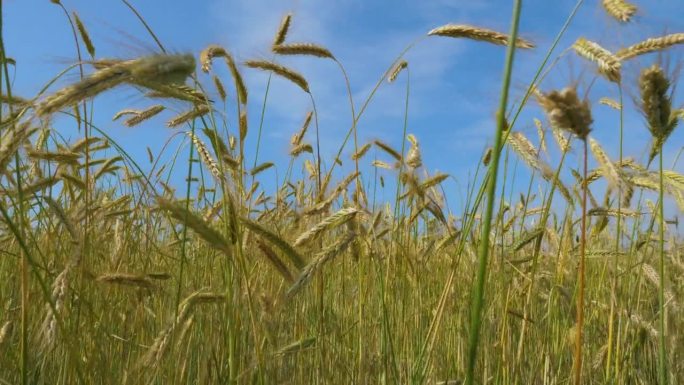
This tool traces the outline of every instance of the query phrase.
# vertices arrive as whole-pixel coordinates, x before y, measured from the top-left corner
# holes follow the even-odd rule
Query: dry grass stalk
[[[506,34],[487,29],[469,25],[448,24],[434,29],[428,32],[428,36],[442,36],[456,38],[465,38],[482,41],[504,46],[508,44],[509,36]],[[536,46],[531,42],[521,38],[517,38],[515,44],[517,48],[530,49]]]
[[[289,80],[298,86],[307,93],[310,93],[308,83],[304,77],[298,73],[286,67],[276,63],[264,60],[250,60],[243,63],[248,67],[272,72],[284,78]]]
[[[597,64],[600,73],[604,75],[610,81],[618,83],[621,81],[621,66],[620,59],[607,50],[596,43],[580,37],[573,45],[573,48],[577,54]]]
[[[621,60],[627,60],[637,56],[663,50],[679,44],[684,44],[684,33],[677,33],[655,38],[649,38],[641,42],[620,50],[617,52],[616,56]]]
[[[167,122],[167,127],[176,127],[180,125],[202,116],[210,112],[211,108],[208,106],[203,104],[196,107],[192,109],[173,118]]]
[[[602,4],[607,13],[619,21],[625,23],[630,21],[637,11],[637,7],[631,4],[624,0],[602,0]]]
[[[281,44],[272,46],[272,51],[277,54],[282,55],[304,55],[317,57],[322,58],[327,58],[335,60],[334,55],[326,48],[315,44],[309,43],[292,43],[288,44]]]
[[[129,127],[132,127],[145,121],[153,117],[163,111],[165,107],[161,105],[154,105],[142,111],[138,112],[132,117],[124,121],[124,124]]]
[[[359,211],[357,208],[349,207],[340,210],[326,218],[299,236],[292,245],[296,247],[301,246],[308,242],[317,238],[324,232],[338,227],[344,224],[353,218]]]

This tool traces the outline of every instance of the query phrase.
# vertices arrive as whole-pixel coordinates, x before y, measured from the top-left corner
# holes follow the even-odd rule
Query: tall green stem
[[[503,133],[505,126],[505,115],[515,50],[515,42],[517,38],[521,6],[522,0],[516,0],[514,4],[511,29],[508,44],[500,102],[497,115],[497,126],[494,145],[493,158],[490,166],[491,176],[488,180],[487,189],[487,204],[485,211],[481,243],[479,249],[477,279],[471,303],[471,317],[468,347],[468,359],[466,375],[466,385],[472,385],[474,381],[474,371],[476,362],[484,295],[484,288],[486,277],[488,261],[490,232],[496,189],[496,185]]]

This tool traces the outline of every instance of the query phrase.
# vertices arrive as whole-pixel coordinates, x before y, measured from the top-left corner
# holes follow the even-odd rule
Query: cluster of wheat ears
[[[227,48],[212,44],[198,55],[168,53],[138,12],[125,0],[163,53],[127,60],[100,58],[83,22],[56,0],[71,27],[80,58],[31,99],[14,95],[8,68],[15,66],[0,37],[0,384],[302,384],[325,383],[354,384],[674,384],[684,380],[683,250],[672,214],[663,212],[668,200],[684,211],[684,175],[663,167],[663,146],[684,115],[672,100],[673,77],[655,63],[642,66],[636,85],[623,84],[623,66],[684,43],[684,32],[654,37],[613,52],[582,36],[563,54],[577,54],[620,99],[594,96],[615,118],[611,127],[594,127],[591,102],[575,86],[546,91],[543,80],[553,66],[548,60],[583,1],[579,1],[553,42],[521,101],[511,108],[507,98],[515,52],[536,47],[517,35],[521,3],[515,0],[510,34],[468,25],[447,24],[425,35],[475,40],[477,44],[508,46],[494,144],[486,151],[469,186],[461,214],[448,211],[442,185],[449,175],[429,172],[423,164],[419,140],[404,127],[400,150],[380,140],[360,144],[356,126],[379,87],[396,87],[404,79],[408,97],[411,65],[403,57],[421,38],[401,53],[361,104],[355,103],[344,67],[329,49],[309,42],[293,42],[288,32],[293,16],[285,15],[272,43],[272,60],[236,61]],[[311,98],[311,111],[303,113],[303,124],[291,137],[288,168],[273,190],[259,184],[279,171],[272,161],[257,162],[262,127],[248,127],[248,89],[242,74],[254,68],[285,79]],[[346,137],[329,163],[321,152],[315,99],[305,76],[277,62],[285,54],[335,61],[347,86],[352,120]],[[148,148],[149,160],[134,159],[98,125],[93,98],[116,89],[139,90],[148,108],[120,110],[112,120],[129,128],[167,114],[166,126],[177,129],[180,148],[170,163]],[[645,165],[623,154],[623,88],[631,89],[653,139]],[[527,193],[516,194],[498,175],[509,175],[518,160],[531,170]],[[516,128],[522,108],[542,107],[534,141]],[[626,25],[638,10],[623,0],[602,0],[603,10]],[[386,185],[382,175],[395,175],[394,201],[380,203],[368,196]],[[612,130],[617,139],[613,158],[592,135],[592,130]],[[69,124],[84,136],[70,143],[59,132]],[[80,79],[60,89],[52,84],[73,70]],[[578,150],[580,166],[566,164],[566,155]],[[256,156],[244,145],[248,136],[257,138]],[[168,183],[172,175],[187,175],[183,186]],[[218,66],[226,66],[228,77],[219,75]]]

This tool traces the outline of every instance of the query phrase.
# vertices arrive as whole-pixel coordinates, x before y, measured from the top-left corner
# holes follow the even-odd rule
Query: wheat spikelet
[[[206,48],[200,52],[200,63],[202,71],[206,73],[210,71],[212,66],[212,62],[215,57],[226,57],[228,54],[226,50],[222,47],[217,45],[211,45]]]
[[[649,162],[653,160],[678,123],[677,115],[672,113],[672,104],[669,93],[670,81],[659,66],[654,65],[641,72],[639,83],[641,94],[641,107],[648,123],[648,128],[654,139],[649,158]]]
[[[199,106],[177,116],[168,121],[167,124],[168,127],[176,127],[189,121],[202,116],[210,112],[211,108],[206,105],[199,105]]]
[[[408,153],[406,159],[406,164],[410,167],[415,168],[419,168],[422,164],[422,159],[419,144],[416,137],[410,133],[407,138],[411,145]]]
[[[382,168],[388,170],[392,170],[393,168],[392,166],[385,162],[378,160],[373,160],[371,164],[373,164],[371,165],[378,168]]]
[[[29,149],[26,153],[29,158],[38,160],[47,161],[52,161],[63,164],[68,165],[78,165],[78,161],[82,156],[82,154],[75,152],[67,150],[58,152],[42,151],[33,150]]]
[[[225,88],[222,82],[218,76],[214,75],[212,78],[213,82],[221,100],[225,102],[227,97],[226,89]]]
[[[91,39],[84,25],[80,19],[77,13],[74,11],[72,14],[77,28],[84,44],[90,56],[93,57],[95,56],[95,49]]]
[[[3,103],[9,105],[15,106],[19,106],[19,107],[28,103],[29,103],[29,101],[23,98],[13,95],[10,98],[7,94],[3,94],[1,95],[0,96],[0,103]]]
[[[366,143],[355,152],[351,157],[352,160],[357,160],[362,158],[372,146],[372,143]]]
[[[311,144],[305,143],[300,144],[294,147],[290,150],[290,155],[294,157],[298,156],[304,152],[313,153],[313,148]]]
[[[464,25],[448,24],[434,29],[428,32],[428,36],[442,36],[456,38],[465,38],[488,42],[497,45],[508,45],[509,36],[506,34],[487,29],[469,25]],[[526,49],[530,49],[536,46],[531,42],[518,37],[515,42],[516,47]]]
[[[610,186],[616,188],[621,188],[622,184],[621,179],[615,166],[598,142],[594,138],[589,138],[589,142],[591,151],[598,162],[603,172],[602,174],[607,180]]]
[[[402,70],[406,69],[408,66],[408,64],[406,60],[401,60],[400,62],[396,64],[390,72],[388,78],[387,76],[387,81],[390,83],[394,82]]]
[[[195,146],[202,161],[205,165],[210,171],[218,183],[219,182],[224,181],[223,175],[221,173],[219,167],[217,163],[209,152],[205,144],[195,135],[190,131],[188,131],[187,134],[190,138]]]
[[[282,55],[303,55],[312,56],[316,57],[323,58],[335,59],[334,55],[326,48],[315,44],[309,43],[292,43],[288,44],[281,44],[272,46],[272,51],[277,54]]]
[[[609,14],[617,20],[624,23],[629,22],[634,15],[637,11],[637,7],[631,4],[624,0],[602,0],[602,4],[607,13]]]
[[[325,249],[316,255],[314,260],[303,269],[297,279],[288,290],[286,294],[287,298],[291,298],[301,290],[325,264],[330,262],[333,258],[343,252],[356,236],[352,233],[345,236],[345,237]]]
[[[11,335],[12,325],[12,321],[6,321],[0,329],[0,348],[4,348],[4,346],[5,342],[9,340]]]
[[[534,117],[533,121],[537,130],[537,133],[539,138],[540,148],[542,152],[548,155],[548,152],[546,142],[546,132],[541,121],[539,119],[535,118]]]
[[[132,117],[124,121],[124,124],[129,127],[132,127],[143,122],[144,121],[149,119],[153,117],[163,111],[165,107],[161,105],[154,105],[142,111],[138,112]]]
[[[287,242],[271,231],[265,228],[259,224],[248,219],[241,218],[241,223],[250,230],[258,235],[284,252],[287,257],[291,260],[298,269],[302,269],[306,265],[303,259],[296,250],[293,249]]]
[[[488,147],[485,152],[482,158],[482,164],[486,167],[488,166],[491,160],[492,150],[493,150],[492,147]]]
[[[596,43],[585,39],[586,38],[580,38],[573,44],[573,48],[577,54],[597,64],[599,68],[599,72],[603,74],[607,79],[613,82],[619,83],[621,79],[621,66],[620,59],[607,50]]]
[[[93,175],[93,180],[97,181],[100,177],[109,172],[114,172],[119,167],[112,167],[113,164],[120,161],[123,161],[123,158],[121,156],[118,156],[107,159],[102,165]]]
[[[309,111],[306,116],[301,128],[298,133],[294,134],[291,138],[290,142],[292,146],[296,146],[300,145],[307,131],[312,119],[313,113],[312,111]]]
[[[148,277],[144,275],[131,274],[125,273],[113,272],[115,273],[109,273],[103,274],[97,277],[96,281],[105,283],[125,286],[129,286],[147,289],[151,289],[154,288],[154,284],[150,281]]]
[[[294,279],[291,274],[284,262],[280,259],[274,251],[268,247],[265,243],[261,241],[257,241],[257,246],[262,252],[265,256],[267,260],[278,272],[288,283],[293,283]]]
[[[602,97],[599,101],[600,104],[606,105],[616,110],[621,110],[622,108],[621,104],[614,100],[610,98],[606,97]]]
[[[283,44],[285,40],[291,23],[292,15],[291,13],[287,13],[283,18],[276,34],[273,42],[273,46],[277,46]]]
[[[541,164],[537,156],[537,150],[532,144],[522,133],[518,132],[512,132],[508,137],[509,142],[513,148],[522,158],[528,165],[530,167],[534,169],[541,170]]]
[[[402,155],[396,150],[389,145],[379,140],[374,140],[374,144],[385,152],[399,162],[402,160]]]
[[[227,256],[231,256],[231,250],[229,242],[225,239],[223,235],[206,223],[201,217],[176,203],[170,201],[160,197],[156,199],[160,208],[168,212],[172,217],[181,222],[191,229],[201,238],[210,245],[215,248],[224,252]]]
[[[298,73],[288,68],[276,63],[264,60],[250,60],[243,63],[248,67],[272,72],[284,78],[289,80],[298,86],[307,93],[310,93],[308,83],[304,77]]]
[[[0,137],[0,173],[3,173],[13,156],[23,143],[34,133],[36,129],[30,129],[29,123],[25,122],[11,129],[3,130],[2,134],[5,134]]]
[[[59,317],[64,310],[65,304],[64,302],[68,291],[70,275],[73,265],[69,264],[62,271],[55,279],[53,283],[51,298],[54,305],[54,309],[49,303],[45,305],[46,311],[46,315],[43,321],[40,333],[43,337],[42,343],[45,348],[52,346],[56,342],[57,330],[57,317]]]
[[[253,168],[250,172],[250,176],[255,176],[260,173],[274,166],[274,163],[270,162],[267,162],[260,164]]]
[[[113,116],[112,121],[115,121],[124,116],[129,115],[136,115],[140,113],[140,111],[139,110],[131,109],[125,109],[118,112]]]
[[[344,208],[324,219],[313,227],[300,235],[294,242],[293,246],[298,247],[316,238],[326,231],[333,229],[342,225],[353,218],[359,211],[359,210],[353,207],[347,207],[349,208]]]
[[[538,97],[540,103],[553,127],[565,130],[577,135],[580,139],[585,140],[591,130],[590,126],[593,121],[588,101],[580,101],[577,95],[576,89],[568,87],[560,91],[553,91]]]
[[[684,43],[684,33],[677,33],[655,38],[649,38],[641,42],[620,50],[617,52],[616,56],[621,60],[626,60],[645,54],[660,51],[672,47],[672,46]]]

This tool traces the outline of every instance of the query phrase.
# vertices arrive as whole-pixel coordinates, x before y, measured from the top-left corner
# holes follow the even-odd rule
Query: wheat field
[[[663,162],[681,154],[663,154],[671,134],[683,124],[684,112],[674,90],[679,80],[668,55],[683,47],[684,33],[667,33],[627,44],[575,35],[572,46],[556,46],[566,32],[561,28],[549,48],[519,35],[521,0],[514,0],[510,32],[467,24],[437,25],[397,54],[365,99],[354,98],[346,68],[330,49],[289,33],[298,14],[284,14],[266,58],[238,60],[227,46],[211,45],[190,53],[169,53],[139,12],[124,0],[158,45],[159,52],[130,58],[99,57],[96,42],[77,10],[52,0],[72,30],[79,57],[59,74],[38,74],[47,85],[36,95],[15,95],[9,70],[17,66],[0,38],[0,384],[676,384],[684,382],[684,251],[678,219],[684,209],[684,176],[680,166]],[[473,45],[494,45],[506,53],[499,101],[490,101],[498,113],[491,121],[491,144],[471,166],[474,171],[457,206],[441,186],[452,176],[434,171],[423,161],[424,143],[404,126],[400,149],[379,138],[363,143],[357,125],[380,87],[406,88],[410,86],[408,51],[434,39],[458,39]],[[248,101],[268,98],[250,92],[246,72],[287,80],[293,91],[310,97],[310,109],[301,112],[301,125],[292,130],[285,161],[261,153],[258,162],[246,140],[262,141],[262,127],[247,123],[263,119],[264,109],[247,108]],[[307,76],[279,60],[294,55],[306,60],[334,62],[347,88],[351,123],[335,152],[322,150],[317,107]],[[136,159],[100,126],[112,123],[132,130],[151,120],[174,129],[177,147]],[[513,103],[514,57],[531,49],[547,52],[531,81]],[[652,140],[644,144],[645,158],[623,151],[625,111],[636,111]],[[557,61],[571,57],[592,75],[554,89],[545,80]],[[623,0],[587,2],[627,29],[640,8]],[[122,105],[113,117],[99,113],[92,102],[102,94],[136,93],[141,107]],[[593,121],[596,109],[609,110],[614,122],[601,128]],[[514,182],[525,189],[516,191],[508,177],[516,166],[527,171]],[[596,82],[620,95],[613,99],[592,90]],[[613,142],[598,142],[596,130],[612,130]],[[537,118],[525,123],[520,114],[524,109],[538,112]],[[60,135],[65,125],[79,133],[77,139]],[[375,198],[380,187],[390,192],[387,202]],[[624,68],[638,66],[635,76],[626,76]]]

